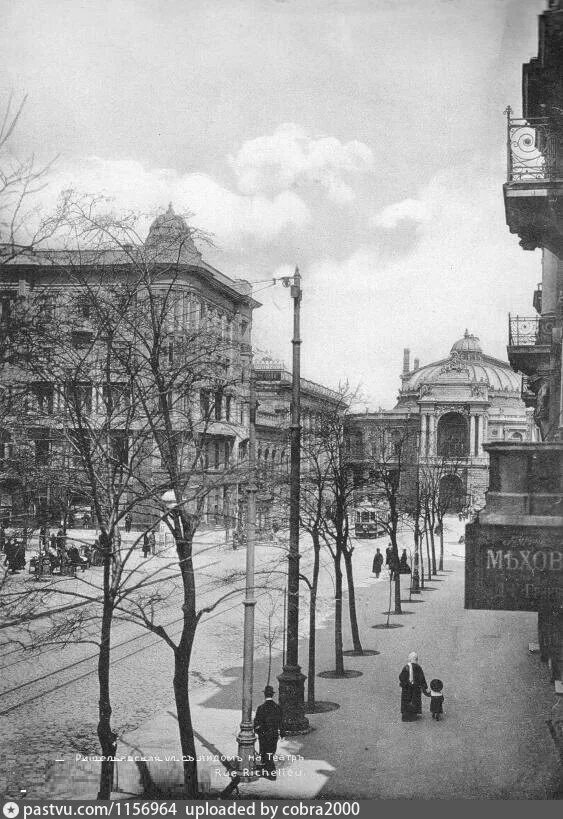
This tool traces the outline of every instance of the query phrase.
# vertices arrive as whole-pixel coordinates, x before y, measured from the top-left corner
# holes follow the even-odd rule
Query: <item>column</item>
[[[478,453],[479,457],[483,457],[484,453],[482,447],[484,438],[483,437],[484,420],[484,416],[480,416],[480,421],[478,431]]]
[[[470,419],[469,446],[469,452],[472,457],[477,454],[475,450],[475,414],[471,412]]]
[[[424,412],[421,416],[421,430],[419,450],[419,457],[424,457],[426,453],[427,426],[427,416]]]
[[[436,418],[434,414],[430,414],[429,419],[430,423],[428,435],[429,440],[428,451],[428,456],[434,456],[436,453]]]

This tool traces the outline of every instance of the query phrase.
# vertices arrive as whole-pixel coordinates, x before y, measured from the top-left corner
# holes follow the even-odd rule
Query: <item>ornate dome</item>
[[[463,356],[464,353],[475,353],[482,354],[482,349],[479,342],[479,338],[472,334],[470,334],[466,328],[464,337],[456,341],[453,345],[450,352],[452,353],[456,352]]]
[[[449,358],[440,360],[421,367],[404,375],[401,394],[416,392],[424,385],[471,385],[475,384],[482,385],[494,390],[521,394],[521,377],[512,370],[508,363],[484,354],[477,337],[466,332],[464,337],[455,342],[451,349]]]
[[[155,218],[149,229],[149,233],[145,242],[145,247],[154,252],[158,260],[169,261],[175,260],[182,261],[188,261],[194,258],[200,260],[201,256],[194,243],[191,231],[185,219],[180,215],[175,213],[171,202],[167,211]]]

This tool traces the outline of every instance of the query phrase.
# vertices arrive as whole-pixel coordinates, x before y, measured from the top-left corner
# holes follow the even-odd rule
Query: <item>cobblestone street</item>
[[[545,722],[555,698],[545,668],[527,647],[535,638],[535,614],[463,610],[463,545],[458,543],[460,525],[452,521],[446,539],[446,571],[432,581],[419,599],[409,602],[406,591],[403,617],[391,616],[392,630],[371,627],[385,622],[389,586],[385,574],[377,581],[370,572],[376,541],[358,541],[354,557],[362,644],[381,653],[375,656],[346,658],[346,668],[361,670],[364,676],[348,680],[317,679],[317,698],[338,702],[340,710],[309,717],[314,729],[308,736],[284,740],[279,752],[303,755],[305,762],[282,764],[287,775],[274,784],[260,781],[243,787],[245,795],[366,796],[421,798],[550,798],[558,788],[558,760]],[[29,796],[96,796],[96,764],[75,764],[75,754],[97,753],[95,660],[91,659],[66,673],[81,680],[55,690],[71,677],[55,675],[42,684],[51,691],[1,717],[9,765],[8,789],[27,788]],[[113,721],[127,748],[138,747],[147,754],[146,742],[151,741],[151,752],[178,753],[172,692],[172,654],[160,640],[122,623],[115,631],[114,644],[132,641],[115,650],[112,678]],[[236,752],[241,693],[242,610],[240,594],[212,613],[199,627],[193,658],[192,693],[195,726],[204,743],[228,755]],[[440,675],[446,686],[445,719],[438,725],[427,714],[416,724],[400,723],[397,675],[411,649],[417,650],[428,679]],[[3,659],[4,690],[96,653],[91,645],[51,651],[15,665],[21,655]],[[264,589],[258,591],[254,701],[257,705],[267,672],[267,622],[280,623],[284,613],[279,598],[273,607]],[[333,667],[332,586],[330,571],[322,571],[317,671]],[[243,562],[244,554],[218,544],[208,552],[202,542],[198,560],[206,573],[220,574]],[[272,565],[284,552],[272,544],[258,547],[258,566]],[[120,765],[119,789],[137,789],[134,773]],[[204,765],[199,767],[203,784],[212,790],[221,784]],[[281,639],[274,642],[273,678],[281,671]],[[175,600],[170,600],[167,622],[176,619]],[[303,599],[301,616],[303,632],[308,611]],[[23,691],[31,698],[37,687],[28,686]],[[163,771],[151,770],[157,784]],[[301,662],[305,663],[306,646],[300,649]],[[13,694],[3,697],[5,711]],[[408,547],[411,535],[406,532],[403,544]]]

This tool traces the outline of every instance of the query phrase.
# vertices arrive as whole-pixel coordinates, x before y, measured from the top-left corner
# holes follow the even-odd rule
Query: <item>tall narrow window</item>
[[[475,456],[479,456],[479,430],[480,418],[476,414],[475,419],[475,433],[474,448],[474,452]]]
[[[221,420],[222,414],[222,401],[223,395],[222,390],[215,391],[214,402],[214,416],[217,421]]]

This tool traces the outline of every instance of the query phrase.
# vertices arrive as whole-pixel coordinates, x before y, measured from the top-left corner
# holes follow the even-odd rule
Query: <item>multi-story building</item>
[[[273,525],[287,528],[288,509],[282,499],[288,487],[290,452],[290,416],[292,396],[292,374],[280,363],[264,357],[257,360],[254,366],[254,374],[258,404],[256,420],[256,452],[259,489],[257,499],[257,523],[259,530],[269,531]],[[301,377],[300,383],[302,436],[305,441],[309,432],[319,429],[323,414],[345,411],[346,406],[342,395],[338,392]],[[307,446],[302,450],[302,468],[306,469]]]
[[[409,349],[404,350],[402,381],[397,403],[394,410],[352,415],[349,419],[349,427],[353,440],[353,460],[357,485],[365,485],[369,478],[369,466],[374,454],[370,452],[375,431],[386,427],[416,441],[416,445],[407,447],[413,455],[417,448],[416,462],[421,468],[434,469],[440,482],[440,489],[454,512],[463,508],[477,509],[483,506],[489,478],[489,458],[483,447],[487,441],[523,441],[531,439],[534,426],[531,411],[527,412],[521,397],[521,379],[512,371],[507,363],[483,353],[478,337],[467,332],[453,344],[449,356],[423,366],[415,359],[411,370]]]
[[[563,279],[563,2],[551,0],[539,19],[539,55],[523,66],[522,118],[515,118],[511,109],[507,108],[508,177],[503,190],[509,231],[518,235],[523,250],[541,249],[541,279],[532,296],[536,316],[509,316],[508,358],[513,369],[524,376],[523,400],[532,408],[541,434],[541,441],[491,443],[486,447],[492,466],[486,505],[477,522],[467,527],[466,607],[538,611],[539,642],[542,659],[549,662],[553,680],[560,680],[563,673],[563,403],[562,399]],[[538,273],[531,273],[531,283],[538,280]]]
[[[204,261],[193,240],[191,229],[171,208],[153,221],[143,246],[121,244],[113,248],[81,251],[20,249],[18,253],[6,252],[4,265],[0,251],[0,327],[8,328],[17,301],[36,302],[47,294],[50,305],[66,328],[72,327],[72,343],[87,350],[96,332],[95,288],[136,282],[139,272],[150,268],[156,304],[168,311],[162,325],[166,338],[162,362],[171,372],[188,344],[214,347],[213,362],[206,379],[200,378],[188,386],[189,374],[186,370],[186,395],[179,395],[184,385],[176,382],[170,396],[173,434],[186,441],[199,435],[199,448],[202,454],[200,474],[210,477],[204,503],[204,520],[214,525],[237,516],[239,486],[236,465],[245,458],[249,423],[248,397],[251,351],[252,310],[259,305],[252,297],[248,281],[231,279]],[[64,513],[53,505],[49,478],[37,483],[36,497],[30,498],[22,483],[21,471],[16,468],[21,451],[13,420],[4,424],[0,438],[0,503],[2,520],[15,523],[24,515],[29,516],[31,502],[37,518],[56,520]],[[30,418],[18,419],[19,429],[25,428],[34,466],[46,473],[61,456],[61,425],[64,384],[33,382],[26,400]],[[97,365],[95,345],[87,352],[89,364],[79,385],[72,388],[80,393],[81,406],[94,428],[111,394],[124,405],[125,388],[116,374],[112,384]],[[79,525],[81,517],[92,517],[88,495],[75,491],[69,496],[67,512]],[[6,392],[17,369],[17,360],[0,370],[1,388]],[[143,462],[157,484],[162,465],[156,452]],[[128,431],[119,429],[120,415],[116,412],[112,440],[137,433],[133,422]],[[146,524],[151,504],[133,511],[133,526]],[[125,452],[127,440],[120,442]]]

